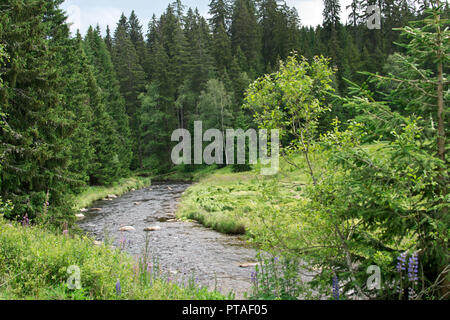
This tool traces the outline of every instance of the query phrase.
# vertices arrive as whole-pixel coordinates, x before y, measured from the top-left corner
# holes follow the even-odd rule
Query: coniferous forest
[[[177,0],[170,4],[161,16],[153,16],[145,27],[134,11],[104,30],[93,24],[85,34],[71,32],[61,0],[1,0],[0,5],[0,299],[228,299],[227,292],[185,287],[159,277],[147,282],[148,273],[132,271],[136,262],[121,251],[108,251],[108,245],[93,246],[76,224],[77,215],[94,201],[107,197],[108,191],[117,194],[147,186],[155,179],[196,181],[183,195],[176,218],[197,222],[225,234],[238,234],[262,252],[251,278],[252,290],[246,297],[256,299],[365,299],[436,300],[449,298],[449,265],[448,123],[450,39],[448,2],[435,0],[353,0],[349,8],[342,7],[339,0],[324,0],[323,23],[317,26],[304,26],[296,9],[276,0],[210,0],[208,18]],[[249,163],[208,165],[187,163],[176,166],[171,159],[174,143],[171,133],[180,128],[193,133],[195,121],[203,122],[203,129],[280,130],[280,172],[272,177],[259,177],[260,164]],[[83,289],[66,288],[67,266],[80,265]],[[372,4],[380,9],[380,28],[368,28]],[[369,270],[381,270],[381,280],[367,281]],[[301,280],[301,268],[316,275],[306,282]],[[346,22],[340,17],[344,9],[351,13]],[[139,261],[139,270],[145,270],[148,263]]]

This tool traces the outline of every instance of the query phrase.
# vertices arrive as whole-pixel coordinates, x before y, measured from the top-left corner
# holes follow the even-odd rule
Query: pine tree
[[[245,55],[248,64],[244,70],[252,74],[252,78],[261,73],[262,69],[261,42],[260,30],[257,19],[256,9],[252,0],[236,0],[233,9],[231,29],[231,35],[233,52],[236,53],[239,47]]]
[[[111,35],[111,32],[108,24],[106,31],[106,36],[104,40],[107,48],[110,54],[112,52],[112,48],[113,42]]]
[[[323,24],[325,28],[336,28],[339,26],[340,22],[340,16],[341,10],[340,1],[338,0],[324,0],[324,8],[325,6],[323,13],[324,20]]]
[[[137,54],[139,58],[139,64],[145,69],[148,65],[148,57],[147,46],[145,45],[142,28],[138,18],[133,10],[128,20],[129,30],[129,35],[132,42],[135,48]],[[145,77],[148,78],[148,73]]]
[[[122,167],[116,176],[123,176],[127,175],[129,170],[132,156],[131,141],[131,135],[129,122],[129,118],[125,109],[125,102],[120,93],[120,86],[111,59],[111,57],[106,44],[101,37],[99,29],[95,30],[90,27],[84,41],[84,49],[89,59],[89,62],[93,67],[94,74],[98,85],[101,89],[102,95],[102,102],[105,106],[107,112],[113,120],[113,125],[118,136],[118,140],[114,143],[118,151],[117,152]]]
[[[112,51],[112,58],[116,73],[120,83],[120,91],[125,100],[126,112],[130,119],[130,126],[132,134],[132,140],[134,157],[132,164],[132,168],[142,167],[142,156],[140,146],[139,123],[136,115],[139,104],[138,98],[139,94],[143,92],[145,88],[145,73],[139,61],[139,57],[129,34],[130,27],[125,16],[122,15],[115,32]]]
[[[216,62],[216,66],[219,75],[223,75],[230,66],[232,58],[231,45],[231,40],[228,31],[228,27],[230,14],[230,10],[228,2],[224,0],[214,0],[210,2],[210,12],[211,17],[209,20],[212,33],[212,52]]]
[[[51,38],[66,28],[57,28],[64,23],[64,16],[58,8],[59,1],[29,1],[25,7],[20,0],[6,0],[0,7],[0,20],[2,39],[6,44],[6,53],[10,57],[4,69],[5,73],[3,77],[4,85],[0,91],[0,104],[5,114],[1,131],[0,140],[3,147],[0,192],[2,198],[12,200],[15,206],[12,218],[22,218],[26,213],[31,219],[42,213],[43,204],[46,200],[46,193],[49,192],[50,211],[63,219],[70,219],[71,212],[70,208],[65,207],[67,186],[74,185],[73,175],[68,171],[69,161],[67,155],[75,124],[67,115],[58,89],[60,70],[58,70],[58,57],[53,54],[57,47],[52,47]]]

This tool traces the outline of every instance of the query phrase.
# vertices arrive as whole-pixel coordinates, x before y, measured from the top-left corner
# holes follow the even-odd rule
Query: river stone
[[[89,211],[88,209],[84,208],[83,207],[80,211],[81,213],[85,213]]]
[[[135,231],[135,228],[131,226],[125,226],[123,227],[122,227],[118,230],[121,231]]]
[[[85,217],[85,215],[80,213],[81,214],[77,214],[74,216],[78,219],[76,220],[83,220]]]
[[[100,212],[103,210],[100,208],[91,208],[90,211]]]
[[[118,198],[118,196],[113,194],[111,194],[107,196],[107,198],[114,199]]]
[[[255,267],[259,264],[257,263],[242,263],[244,264],[240,264],[241,269],[242,268],[246,268]]]
[[[103,242],[99,241],[94,241],[94,243],[93,241],[94,245],[98,246],[102,246],[103,244]]]
[[[135,204],[136,206],[141,204],[141,202],[134,202],[134,206]]]
[[[148,227],[143,230],[147,232],[160,231],[161,229],[161,227],[157,226],[152,226],[154,227]]]

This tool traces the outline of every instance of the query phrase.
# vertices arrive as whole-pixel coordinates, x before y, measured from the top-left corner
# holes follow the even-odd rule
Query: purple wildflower
[[[27,212],[23,218],[22,222],[22,226],[29,226],[29,220]]]
[[[254,284],[258,283],[257,282],[257,276],[258,276],[256,271],[254,272],[252,272],[251,275],[251,282]]]
[[[406,269],[406,264],[407,252],[404,252],[397,258],[398,262],[397,267],[396,267],[398,272],[405,271]]]
[[[333,278],[333,297],[335,300],[339,300],[340,289],[339,288],[339,280],[337,275],[336,274]]]
[[[67,222],[64,222],[63,229],[63,235],[66,236],[68,235],[68,226]]]
[[[418,275],[418,263],[419,263],[417,254],[413,254],[410,258],[409,260],[408,267],[408,277],[409,281],[414,282],[418,281],[419,280]]]
[[[120,280],[117,280],[116,287],[116,291],[117,295],[121,295],[121,287]]]

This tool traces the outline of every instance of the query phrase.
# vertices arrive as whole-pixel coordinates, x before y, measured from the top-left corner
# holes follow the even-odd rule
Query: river
[[[215,289],[225,294],[233,291],[238,299],[244,299],[244,293],[251,289],[251,274],[255,268],[251,266],[246,268],[240,266],[255,262],[256,252],[237,236],[228,236],[206,228],[195,222],[186,222],[177,220],[175,216],[180,197],[190,184],[170,183],[162,183],[140,190],[130,192],[116,199],[99,201],[93,204],[85,219],[79,222],[80,227],[99,241],[105,241],[105,235],[111,239],[116,247],[120,247],[131,254],[136,256],[142,254],[148,235],[149,247],[153,258],[157,258],[162,272],[179,281],[194,278],[199,285]],[[118,230],[125,226],[131,226],[136,230],[124,232]],[[148,227],[161,227],[159,231],[147,232],[143,231]]]

